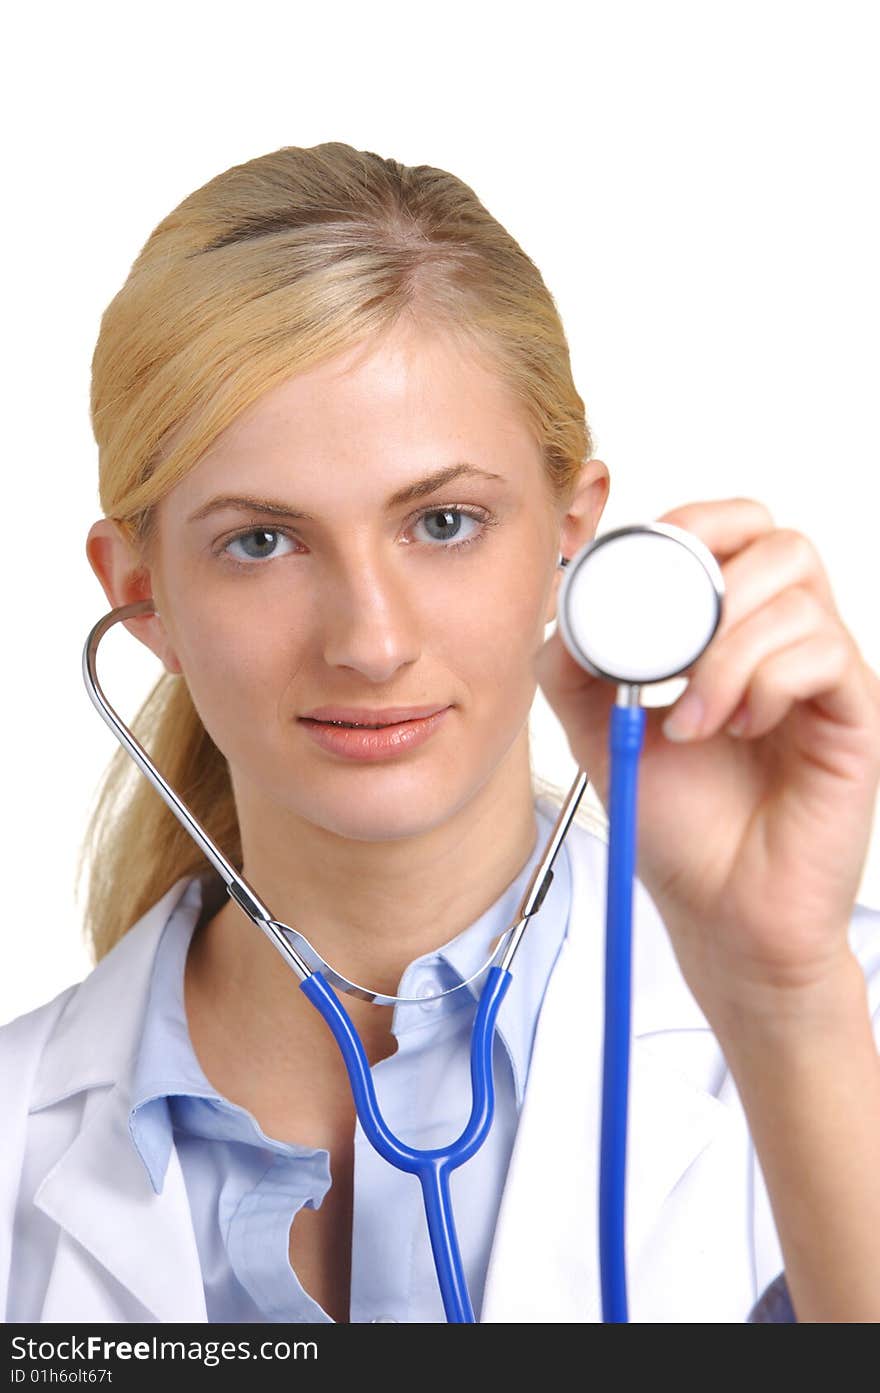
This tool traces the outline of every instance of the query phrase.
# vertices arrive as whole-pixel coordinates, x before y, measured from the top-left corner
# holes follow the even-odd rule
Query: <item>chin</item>
[[[375,780],[372,789],[366,779],[358,791],[351,788],[320,791],[314,790],[307,809],[300,809],[300,816],[343,838],[368,842],[391,841],[426,834],[445,822],[468,800],[464,790],[440,787],[435,779],[418,778],[391,788],[385,779]]]

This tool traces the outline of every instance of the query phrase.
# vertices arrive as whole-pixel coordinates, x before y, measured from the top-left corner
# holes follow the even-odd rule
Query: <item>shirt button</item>
[[[429,979],[422,982],[416,990],[415,995],[420,998],[419,1003],[420,1009],[427,1012],[436,1010],[440,1003],[437,994],[440,990],[437,983]]]
[[[372,1318],[370,1323],[400,1323],[393,1316],[387,1315],[379,1315],[379,1316]]]

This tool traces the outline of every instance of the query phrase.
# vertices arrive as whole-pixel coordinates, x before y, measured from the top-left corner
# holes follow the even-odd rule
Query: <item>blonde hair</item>
[[[274,385],[390,328],[403,316],[486,354],[512,393],[539,441],[550,492],[557,501],[569,500],[593,444],[581,398],[574,385],[564,327],[537,266],[458,177],[429,165],[410,166],[334,141],[307,148],[288,146],[228,169],[192,193],[155,227],[103,315],[92,362],[91,421],[99,452],[99,497],[105,515],[116,522],[146,562],[155,541],[155,507],[239,414]],[[80,850],[76,882],[89,861],[84,926],[96,963],[181,876],[204,872],[210,863],[121,746],[103,776]],[[242,866],[240,831],[227,762],[202,725],[183,676],[163,671],[133,720],[130,729],[233,865]],[[536,779],[536,791],[559,802],[562,790]],[[588,824],[598,816],[585,809],[579,819]]]

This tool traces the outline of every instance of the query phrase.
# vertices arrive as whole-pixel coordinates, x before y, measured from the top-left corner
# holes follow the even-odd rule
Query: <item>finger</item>
[[[734,555],[760,535],[770,532],[775,528],[774,519],[764,504],[756,500],[745,498],[735,498],[691,503],[678,507],[657,518],[657,522],[668,522],[694,534],[704,543],[718,560]]]
[[[670,738],[705,738],[714,734],[729,722],[743,702],[758,669],[774,653],[819,632],[827,631],[829,617],[813,593],[804,587],[796,585],[788,588],[743,620],[721,640],[712,643],[695,666],[687,689],[663,722],[663,732]]]
[[[845,631],[825,631],[814,633],[794,644],[774,653],[761,664],[751,677],[745,696],[748,718],[743,734],[748,738],[760,737],[776,727],[795,703],[809,700],[836,724],[869,730],[876,720],[858,669],[858,650],[848,641]]]
[[[803,534],[794,530],[777,528],[759,537],[721,566],[725,587],[722,619],[713,641],[713,647],[751,613],[766,604],[776,594],[791,586],[800,585],[812,591],[829,614],[840,620],[827,572],[813,543]]]

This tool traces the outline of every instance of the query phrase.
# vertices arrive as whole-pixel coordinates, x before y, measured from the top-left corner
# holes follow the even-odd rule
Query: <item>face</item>
[[[238,804],[275,813],[284,810],[347,838],[378,840],[422,832],[446,819],[494,777],[517,740],[525,738],[535,685],[531,662],[552,616],[561,516],[549,493],[538,445],[491,365],[438,336],[405,327],[274,387],[222,433],[192,471],[158,504],[157,537],[149,578],[163,633],[161,653],[169,669],[183,672],[203,724],[228,761]],[[325,705],[375,709],[395,706],[449,708],[428,739],[417,746],[364,763],[319,747],[300,718]],[[431,475],[467,464],[470,469],[408,500],[393,497]],[[216,504],[213,500],[246,496],[274,505]]]

